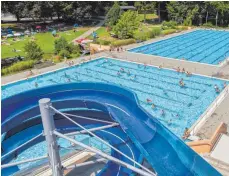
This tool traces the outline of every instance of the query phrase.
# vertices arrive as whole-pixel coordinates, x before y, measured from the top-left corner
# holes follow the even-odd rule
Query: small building
[[[131,10],[135,11],[136,9],[136,7],[132,6],[120,6],[121,11],[126,11]]]

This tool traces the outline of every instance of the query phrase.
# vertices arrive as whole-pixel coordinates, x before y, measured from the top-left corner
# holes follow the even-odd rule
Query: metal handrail
[[[99,137],[87,129],[85,128],[81,125],[70,118],[63,113],[54,108],[55,107],[50,106],[51,109],[57,113],[61,115],[70,121],[84,130],[88,132],[86,133],[88,133],[102,142],[117,152],[125,157],[131,161],[135,164],[137,165],[146,171],[150,173],[155,175],[156,174],[152,172],[148,169],[142,165],[135,161],[131,158],[114,147]]]
[[[38,135],[26,142],[12,150],[1,157],[1,158],[5,158],[4,157],[9,155],[10,154],[11,154],[19,149],[24,146],[36,139],[42,136],[44,134],[42,133],[41,133]]]
[[[11,167],[17,165],[26,163],[31,162],[33,162],[39,160],[46,159],[49,157],[47,156],[41,156],[43,157],[32,158],[34,159],[29,159],[17,162],[13,162],[8,164],[1,165],[1,169]]]

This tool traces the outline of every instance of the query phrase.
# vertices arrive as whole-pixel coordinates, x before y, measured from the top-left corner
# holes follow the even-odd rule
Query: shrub
[[[145,41],[148,39],[147,33],[143,32],[139,32],[135,33],[134,37],[136,40]]]
[[[112,42],[112,45],[116,47],[130,44],[135,43],[136,43],[135,39],[126,39],[124,40],[119,40]]]
[[[155,38],[155,36],[159,36],[161,33],[161,28],[157,27],[158,28],[154,28],[153,27],[152,32],[154,36]]]
[[[61,50],[66,49],[71,47],[67,45],[69,45],[67,41],[64,37],[60,37],[59,39],[55,40],[54,44],[55,52],[57,55]]]
[[[205,23],[201,26],[205,27],[208,27],[213,28],[215,26],[210,22],[206,22],[208,23]]]
[[[166,29],[168,30],[164,30],[163,29],[162,34],[165,35],[171,34],[176,32],[176,29]]]
[[[163,21],[162,25],[162,29],[164,30],[169,29],[176,29],[177,25],[177,22],[175,21]]]
[[[188,30],[189,28],[189,26],[178,26],[178,29],[181,30]]]
[[[42,59],[43,54],[44,54],[40,47],[35,43],[37,42],[32,41],[27,43],[26,42],[24,49],[26,53],[26,59],[31,60],[38,60]]]
[[[65,58],[70,58],[70,52],[68,50],[64,49],[62,49],[59,53],[59,54],[61,57],[62,58],[67,57]]]
[[[111,43],[111,41],[104,40],[100,39],[96,39],[96,41],[94,43],[102,45],[110,45]]]
[[[35,61],[31,60],[26,60],[28,61],[24,61],[18,62],[6,68],[3,68],[1,71],[2,75],[6,75],[8,74],[17,72],[25,70],[31,68],[33,68]]]

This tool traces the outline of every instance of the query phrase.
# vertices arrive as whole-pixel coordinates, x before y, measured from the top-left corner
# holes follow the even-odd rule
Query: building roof
[[[121,6],[119,7],[123,10],[136,10],[136,7],[132,6]]]

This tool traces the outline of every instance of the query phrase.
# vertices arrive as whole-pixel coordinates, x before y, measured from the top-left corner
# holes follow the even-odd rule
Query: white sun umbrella
[[[23,33],[28,34],[31,32],[28,30],[27,30]]]
[[[14,36],[21,36],[21,34],[19,33],[15,33]]]
[[[13,34],[7,34],[7,37],[13,37]]]
[[[84,40],[80,43],[84,43],[84,44],[93,42],[93,40],[85,39],[87,40]]]

